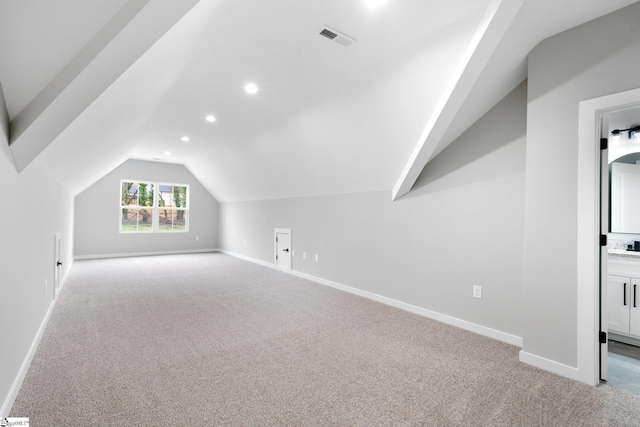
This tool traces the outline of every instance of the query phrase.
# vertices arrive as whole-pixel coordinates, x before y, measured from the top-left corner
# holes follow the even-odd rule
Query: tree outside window
[[[121,184],[121,231],[126,232],[149,232],[153,231],[153,198],[154,188],[153,184],[130,181],[123,181]]]
[[[189,188],[187,185],[143,182],[130,180],[122,180],[121,187],[120,207],[121,211],[120,230],[127,233],[150,232],[183,232],[188,231]]]
[[[177,185],[159,184],[159,230],[164,231],[185,231],[187,224],[187,211],[188,203],[187,196],[188,190],[186,185]]]

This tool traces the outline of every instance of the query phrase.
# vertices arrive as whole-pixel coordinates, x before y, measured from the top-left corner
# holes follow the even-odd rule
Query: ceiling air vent
[[[332,28],[327,26],[324,26],[319,33],[320,35],[325,37],[343,46],[350,46],[356,40],[351,37]]]

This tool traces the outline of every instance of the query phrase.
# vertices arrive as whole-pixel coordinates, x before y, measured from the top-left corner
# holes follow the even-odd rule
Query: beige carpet
[[[640,396],[606,386],[591,387],[518,363],[517,348],[387,306],[218,253],[83,261],[74,265],[10,415],[29,417],[32,426],[272,426],[640,426]]]

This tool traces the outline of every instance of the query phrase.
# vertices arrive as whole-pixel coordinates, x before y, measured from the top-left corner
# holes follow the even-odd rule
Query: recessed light
[[[216,120],[215,116],[211,115],[207,115],[209,116],[206,116],[206,120],[209,122],[215,122]]]
[[[164,154],[168,156],[172,155],[171,154],[171,152],[167,151],[165,151]]]
[[[256,84],[252,83],[247,83],[244,88],[246,92],[250,94],[254,94],[258,92],[258,88]]]
[[[180,138],[181,140],[181,141],[185,142],[189,142],[190,140],[190,138],[188,136],[184,136]]]

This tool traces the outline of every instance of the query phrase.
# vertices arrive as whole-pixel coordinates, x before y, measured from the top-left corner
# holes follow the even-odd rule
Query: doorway
[[[291,260],[292,256],[291,241],[291,229],[276,228],[274,231],[274,264],[285,269],[291,269]]]
[[[638,289],[640,285],[640,226],[636,207],[640,206],[640,134],[640,106],[636,105],[614,110],[603,115],[602,128],[608,141],[608,150],[603,152],[601,174],[602,180],[601,205],[602,231],[608,236],[607,249],[601,263],[602,276],[601,283],[601,308],[602,330],[607,333],[606,345],[601,356],[601,378],[610,385],[640,395],[640,308],[638,298]]]
[[[601,344],[601,331],[607,333],[608,329],[601,321],[601,309],[606,310],[606,292],[601,295],[601,286],[602,276],[606,275],[607,263],[601,263],[601,259],[607,259],[607,246],[601,246],[601,172],[602,158],[599,141],[601,137],[601,118],[610,112],[640,105],[640,88],[579,102],[578,157],[577,242],[577,325],[577,364],[576,368],[556,367],[555,372],[594,386],[600,384],[601,366],[601,353],[606,355],[607,343]],[[604,298],[605,304],[600,304]]]

